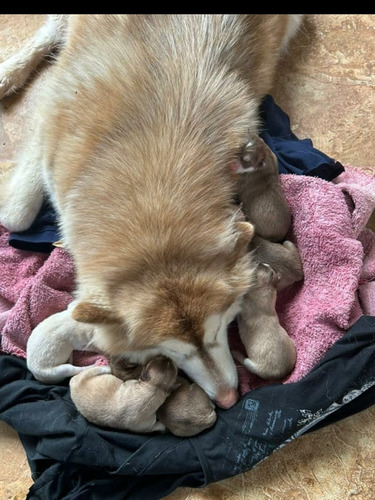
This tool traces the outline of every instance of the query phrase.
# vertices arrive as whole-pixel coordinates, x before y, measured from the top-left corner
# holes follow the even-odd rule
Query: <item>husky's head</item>
[[[143,363],[158,355],[163,355],[169,358],[195,382],[222,408],[228,408],[234,405],[238,399],[237,386],[238,382],[236,368],[228,346],[227,328],[240,309],[243,296],[251,285],[253,273],[253,266],[250,255],[246,253],[247,244],[253,233],[253,227],[244,221],[238,243],[241,253],[237,253],[234,259],[214,259],[210,262],[179,262],[177,266],[169,263],[167,268],[161,270],[160,266],[155,267],[152,272],[144,270],[137,273],[134,280],[129,279],[124,283],[121,279],[118,286],[112,286],[112,291],[108,306],[82,301],[74,309],[73,316],[76,320],[101,324],[100,347],[109,354],[123,354],[131,361]]]

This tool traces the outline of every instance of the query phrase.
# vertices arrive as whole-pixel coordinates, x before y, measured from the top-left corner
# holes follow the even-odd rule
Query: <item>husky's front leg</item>
[[[10,94],[23,86],[32,72],[38,65],[44,57],[50,54],[55,47],[64,43],[66,38],[67,16],[63,15],[49,15],[45,24],[43,24],[31,39],[16,53],[4,61],[0,65],[0,99]]]
[[[42,205],[44,188],[43,184],[42,163],[43,159],[42,148],[42,142],[39,131],[39,126],[32,136],[17,159],[14,169],[10,176],[6,175],[0,177],[0,223],[7,229],[12,232],[25,230],[29,228],[37,215]]]

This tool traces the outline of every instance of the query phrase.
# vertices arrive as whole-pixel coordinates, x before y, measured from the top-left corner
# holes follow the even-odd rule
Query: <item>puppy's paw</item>
[[[298,251],[296,246],[295,245],[295,244],[288,240],[285,240],[282,244],[284,248],[290,252],[291,253],[296,254],[298,255]]]
[[[260,263],[256,269],[256,277],[257,285],[262,287],[269,286],[276,286],[279,279],[278,276],[270,265],[265,263]]]

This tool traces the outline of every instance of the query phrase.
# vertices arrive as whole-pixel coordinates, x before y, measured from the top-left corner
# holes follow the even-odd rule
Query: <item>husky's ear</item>
[[[120,321],[112,312],[105,308],[92,303],[83,301],[77,304],[72,313],[73,319],[79,322],[92,323],[104,324],[108,324],[119,323]]]
[[[236,226],[239,233],[238,238],[236,242],[235,251],[237,255],[245,254],[247,250],[248,245],[252,239],[254,235],[255,230],[253,225],[249,222],[243,221],[239,221],[241,222],[237,222]]]

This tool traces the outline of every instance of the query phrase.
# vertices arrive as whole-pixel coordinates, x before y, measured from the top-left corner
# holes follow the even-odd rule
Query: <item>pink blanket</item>
[[[284,382],[294,382],[300,379],[316,365],[327,351],[362,314],[375,315],[375,235],[365,225],[375,206],[375,178],[347,166],[345,172],[332,183],[316,178],[297,175],[281,175],[282,185],[293,215],[293,226],[288,238],[295,242],[300,252],[305,276],[304,280],[278,293],[277,308],[281,323],[296,343],[298,356],[295,369]],[[1,349],[5,352],[25,357],[26,342],[33,328],[47,316],[65,309],[71,300],[74,283],[74,273],[71,259],[63,249],[56,248],[49,256],[16,250],[7,245],[8,234],[0,226],[0,331],[2,335]],[[240,390],[242,394],[267,383],[239,366]],[[74,360],[75,364],[88,365],[96,361],[103,363],[106,358],[90,353],[76,353]],[[230,334],[231,348],[242,348],[237,332],[233,328]]]
[[[320,179],[304,176],[282,175],[281,179],[284,191],[292,212],[293,226],[288,238],[296,244],[300,252],[304,273],[304,279],[279,292],[276,306],[280,322],[295,342],[297,349],[297,360],[295,369],[283,382],[296,382],[309,372],[322,358],[327,351],[362,314],[375,315],[375,234],[364,227],[375,206],[375,178],[347,166],[346,171],[332,183]],[[244,367],[238,366],[241,394],[268,383],[248,372]],[[235,328],[231,333],[230,344],[233,349],[242,347]]]

